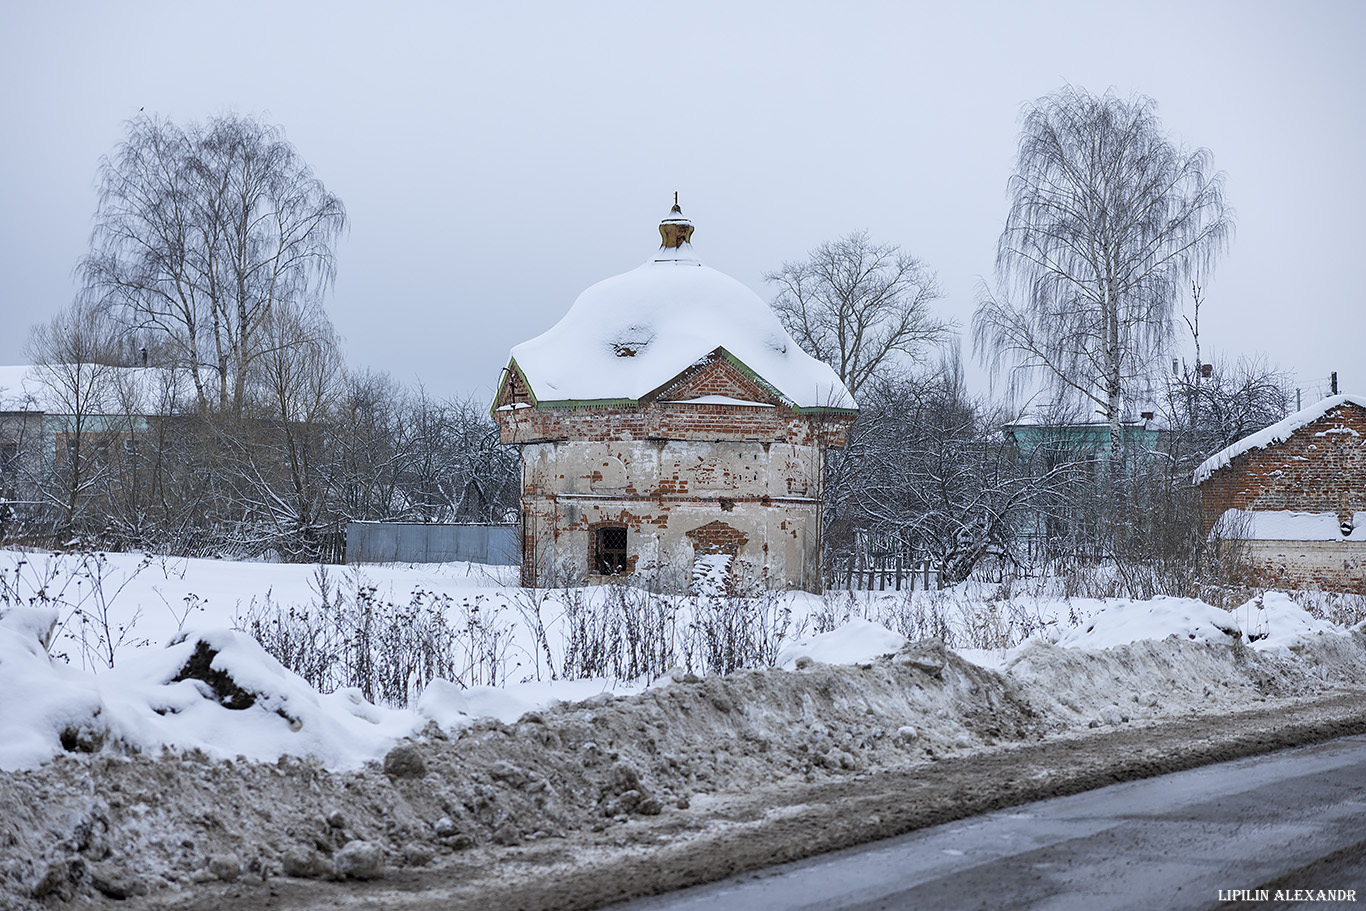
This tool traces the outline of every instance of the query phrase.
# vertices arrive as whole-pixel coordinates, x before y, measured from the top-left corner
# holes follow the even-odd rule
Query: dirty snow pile
[[[1004,653],[995,666],[1034,693],[1036,702],[1069,725],[1093,727],[1123,723],[1155,713],[1187,713],[1236,706],[1277,696],[1314,695],[1334,685],[1358,686],[1366,682],[1362,632],[1344,630],[1308,614],[1283,593],[1268,592],[1228,612],[1189,598],[1156,598],[1150,601],[1114,600],[1070,631],[1052,630]]]
[[[212,758],[272,762],[283,756],[307,757],[332,770],[353,770],[384,755],[401,737],[414,735],[430,721],[452,731],[486,717],[510,724],[525,714],[563,702],[580,702],[608,692],[621,697],[646,687],[598,679],[535,681],[503,686],[464,687],[438,678],[425,688],[411,711],[373,705],[353,688],[322,695],[242,633],[221,629],[180,632],[163,648],[138,649],[111,669],[92,675],[49,657],[45,649],[58,619],[54,609],[14,608],[0,616],[0,693],[5,694],[5,710],[0,716],[0,771],[35,767],[63,752],[94,753],[106,748],[122,753],[197,750]],[[908,640],[870,621],[856,619],[830,632],[793,643],[779,655],[778,665],[787,669],[816,662],[835,665],[864,663],[902,648]],[[668,686],[677,675],[653,682],[653,687]]]
[[[0,765],[10,770],[0,775],[0,905],[22,907],[98,894],[118,898],[246,877],[374,878],[393,868],[422,867],[478,845],[516,845],[670,812],[705,816],[709,796],[931,762],[944,757],[1103,726],[1147,723],[1195,711],[1238,711],[1261,701],[1366,685],[1366,634],[1325,626],[1282,596],[1270,593],[1229,613],[1188,599],[1104,602],[1076,631],[1043,634],[997,656],[999,671],[971,663],[932,640],[913,642],[866,619],[794,641],[777,658],[778,668],[702,677],[676,670],[626,696],[602,691],[603,681],[543,681],[504,690],[433,681],[410,710],[379,708],[348,691],[320,695],[240,632],[180,630],[161,646],[132,650],[112,669],[89,675],[47,655],[55,614],[46,609],[10,608],[0,621]]]
[[[624,698],[603,693],[578,704],[562,703],[523,715],[513,725],[487,719],[450,730],[434,722],[355,771],[335,772],[314,761],[285,757],[274,763],[213,761],[197,749],[128,755],[108,746],[92,754],[65,753],[39,768],[0,776],[0,906],[101,894],[118,898],[218,881],[275,877],[373,878],[392,868],[418,867],[479,845],[515,845],[672,812],[706,818],[707,796],[920,762],[1000,742],[1038,737],[1036,720],[1025,699],[1007,681],[932,644],[914,644],[870,664],[847,668],[813,661],[799,671],[761,670],[700,678],[680,672],[642,693]],[[271,700],[268,705],[293,713],[299,706]]]
[[[0,771],[34,767],[64,752],[155,753],[161,749],[196,750],[211,758],[272,762],[283,756],[308,758],[331,770],[352,770],[381,757],[401,738],[414,735],[432,721],[450,731],[490,717],[506,724],[561,702],[579,702],[608,692],[620,697],[671,684],[678,673],[658,679],[532,679],[490,687],[435,678],[405,710],[373,704],[353,687],[322,694],[285,667],[247,634],[206,625],[224,614],[201,610],[185,628],[160,629],[163,644],[123,649],[116,666],[91,674],[55,658],[58,612],[51,608],[12,607],[0,614]],[[968,661],[1026,680],[1038,680],[1037,655],[1041,646],[1088,652],[1069,661],[1051,660],[1053,671],[1072,662],[1080,668],[1107,663],[1106,649],[1167,640],[1223,646],[1235,643],[1278,654],[1313,635],[1341,636],[1342,630],[1307,613],[1282,593],[1269,592],[1229,612],[1192,599],[1113,600],[1092,602],[1078,627],[1055,623],[1011,650],[963,650]],[[825,633],[794,638],[777,651],[773,666],[790,671],[815,664],[862,665],[905,648],[910,640],[876,622],[856,616]],[[1114,676],[1080,671],[1063,683],[1113,704],[1120,698],[1106,688],[1123,687]],[[1201,653],[1164,649],[1151,670],[1153,677],[1191,679],[1200,675],[1189,667],[1167,667]],[[699,582],[710,581],[710,564],[699,571]]]

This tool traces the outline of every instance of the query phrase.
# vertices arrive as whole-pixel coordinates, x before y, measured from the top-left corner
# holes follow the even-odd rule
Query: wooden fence
[[[826,584],[827,589],[882,591],[911,591],[918,587],[925,589],[938,585],[938,573],[929,558],[917,558],[899,554],[872,556],[861,553],[833,557],[830,561]]]
[[[327,532],[319,535],[319,551],[318,562],[328,564],[343,564],[347,563],[346,554],[346,532],[341,530]]]

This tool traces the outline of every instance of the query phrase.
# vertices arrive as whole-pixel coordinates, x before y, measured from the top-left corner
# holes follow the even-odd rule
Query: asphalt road
[[[764,909],[976,909],[980,908],[1101,909],[1297,907],[1276,900],[1276,890],[1311,892],[1316,899],[1303,907],[1366,907],[1366,735],[1352,737],[1110,786],[992,813],[666,895],[613,906],[618,911],[712,911]],[[1328,892],[1356,891],[1352,902]],[[1266,901],[1256,901],[1258,888],[1267,889]]]

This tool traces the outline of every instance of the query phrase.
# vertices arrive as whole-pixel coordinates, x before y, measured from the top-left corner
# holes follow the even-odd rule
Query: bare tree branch
[[[114,154],[101,161],[99,202],[90,250],[80,266],[84,298],[118,317],[126,326],[153,331],[177,364],[193,371],[200,408],[241,415],[253,362],[265,354],[263,335],[273,308],[287,306],[300,314],[318,308],[336,273],[332,246],[348,225],[344,206],[313,174],[278,128],[250,118],[228,115],[183,129],[168,121],[139,116],[128,124],[128,136]]]
[[[804,261],[784,263],[781,269],[764,276],[780,289],[772,305],[786,329],[806,352],[832,366],[855,398],[869,381],[893,368],[898,358],[914,365],[951,336],[952,325],[934,317],[928,306],[943,295],[933,274],[920,260],[891,245],[872,244],[865,232],[856,232],[834,241],[821,244]]]

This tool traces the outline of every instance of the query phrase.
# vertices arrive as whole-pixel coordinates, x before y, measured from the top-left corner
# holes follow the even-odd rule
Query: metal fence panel
[[[419,563],[465,561],[497,565],[517,565],[520,561],[520,542],[516,526],[496,525],[456,525],[352,522],[347,525],[347,560],[357,562],[406,562]]]

